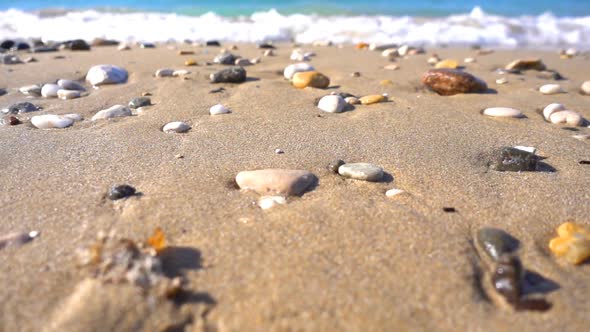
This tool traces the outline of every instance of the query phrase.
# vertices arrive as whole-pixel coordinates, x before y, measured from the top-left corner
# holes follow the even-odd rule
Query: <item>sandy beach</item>
[[[291,44],[279,43],[274,56],[266,56],[253,44],[240,44],[231,52],[246,58],[262,57],[261,63],[246,67],[248,81],[238,84],[211,84],[209,75],[227,66],[210,63],[221,48],[173,44],[119,52],[115,46],[93,47],[91,51],[33,54],[38,62],[0,66],[0,86],[9,92],[0,98],[0,109],[25,100],[44,108],[37,112],[16,115],[24,124],[0,127],[0,235],[37,230],[41,234],[27,245],[0,249],[0,331],[527,331],[582,331],[590,325],[590,263],[573,266],[553,255],[547,246],[559,225],[568,220],[590,228],[590,166],[578,162],[590,159],[590,139],[580,140],[571,136],[590,133],[588,126],[571,127],[547,122],[539,112],[550,103],[561,103],[590,120],[590,97],[579,94],[580,84],[590,79],[590,56],[586,53],[562,60],[557,51],[499,50],[484,56],[469,48],[438,48],[392,62],[378,52],[345,47],[299,46],[318,55],[308,62],[331,80],[329,89],[295,89],[283,76],[283,69],[290,64]],[[77,265],[76,252],[92,243],[100,230],[143,242],[160,226],[168,243],[164,258],[165,273],[186,279],[185,292],[173,301],[154,300],[127,283],[92,283],[92,274]],[[555,287],[537,287],[552,307],[546,312],[520,311],[496,305],[481,285],[486,268],[474,244],[474,233],[483,226],[501,228],[520,241],[519,255],[525,268],[538,276],[537,282]],[[264,211],[256,203],[260,195],[235,188],[234,179],[240,171],[272,168],[306,170],[317,176],[317,183],[302,195],[287,198],[287,203]],[[441,96],[423,87],[420,77],[433,67],[426,62],[432,53],[458,60],[466,71],[487,82],[489,92]],[[487,167],[492,154],[502,146],[534,146],[548,168],[533,172],[499,172]],[[20,86],[53,82],[61,78],[77,80],[89,90],[88,96],[70,100],[28,97],[17,91]],[[332,92],[346,92],[357,96],[388,93],[389,102],[356,106],[337,115],[320,111],[313,101]],[[381,166],[386,174],[380,182],[359,181],[334,174],[326,166],[338,158],[348,163],[365,162]],[[123,67],[130,73],[127,83],[92,87],[83,79],[90,68],[101,63]],[[95,113],[117,104],[125,105],[146,91],[154,104],[129,117],[90,122]],[[537,58],[567,79],[558,81],[538,77],[538,71],[499,74],[496,70],[519,58]],[[37,129],[29,123],[33,115],[77,113],[85,119],[63,129]],[[105,197],[111,186],[128,183],[142,194],[113,202]],[[521,110],[525,118],[497,118],[481,115],[482,109],[501,106]],[[164,134],[161,127],[172,121],[184,121],[193,128],[185,134]],[[188,69],[191,73],[183,77],[153,77],[158,68]],[[542,96],[537,87],[557,82],[567,93]],[[219,102],[232,110],[230,114],[211,116],[208,109]],[[389,198],[384,192],[395,187],[405,193]],[[196,59],[198,66],[185,67],[185,60]],[[194,50],[194,55],[178,55],[178,50]],[[399,65],[399,70],[382,69],[393,62]],[[462,63],[465,57],[475,57],[476,63]],[[507,84],[494,83],[505,76]]]

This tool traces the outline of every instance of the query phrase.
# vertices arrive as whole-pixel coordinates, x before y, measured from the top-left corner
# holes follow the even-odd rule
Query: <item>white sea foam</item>
[[[0,12],[0,38],[41,38],[45,40],[63,40],[81,38],[88,40],[98,37],[128,41],[145,40],[149,41],[190,40],[201,41],[215,39],[223,41],[248,42],[265,41],[293,41],[307,43],[320,40],[341,43],[371,42],[378,43],[409,43],[415,45],[471,45],[515,47],[538,47],[573,46],[583,49],[590,49],[590,17],[556,17],[549,13],[538,16],[504,17],[486,14],[477,6],[471,13],[438,18],[428,18],[381,16],[325,16],[294,14],[284,16],[274,10],[255,13],[248,17],[231,18],[209,13],[199,16],[186,16],[169,13],[123,13],[101,12],[93,10],[63,12],[48,16],[12,9]]]

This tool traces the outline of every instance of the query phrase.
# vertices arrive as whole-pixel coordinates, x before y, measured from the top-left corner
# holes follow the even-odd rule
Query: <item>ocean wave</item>
[[[80,38],[84,39],[105,38],[123,41],[179,41],[186,40],[203,41],[212,39],[237,42],[290,41],[309,43],[316,41],[331,41],[335,43],[393,43],[429,46],[452,45],[472,45],[508,47],[527,47],[540,48],[574,46],[583,49],[590,49],[590,17],[557,17],[549,13],[537,16],[507,17],[487,14],[477,7],[469,13],[437,18],[427,18],[404,16],[328,16],[295,14],[283,15],[275,10],[255,13],[249,16],[229,18],[210,13],[198,16],[187,16],[170,13],[124,12],[112,12],[95,10],[52,12],[52,16],[42,12],[34,13],[13,9],[0,11],[0,38],[38,38],[56,41]]]

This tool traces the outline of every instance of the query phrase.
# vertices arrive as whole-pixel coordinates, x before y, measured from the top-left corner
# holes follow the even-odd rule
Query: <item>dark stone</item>
[[[222,45],[218,42],[220,41],[213,40],[211,40],[206,42],[206,46],[216,47],[220,47]]]
[[[519,247],[519,241],[506,232],[500,229],[485,227],[477,231],[476,239],[477,243],[490,258],[496,261],[504,254],[513,254]]]
[[[55,52],[59,50],[56,47],[52,46],[36,46],[30,51],[33,53],[40,53]]]
[[[579,164],[584,165],[590,165],[590,160],[583,160],[579,161]]]
[[[510,147],[505,147],[500,150],[500,155],[493,168],[498,171],[510,171],[514,172],[527,171],[535,171],[537,167],[538,157],[532,153],[518,149]]]
[[[8,54],[2,54],[4,55],[0,55],[0,63],[3,64],[7,65],[18,64],[22,63],[22,62],[16,55]]]
[[[14,104],[8,107],[9,108],[2,109],[2,112],[6,114],[16,114],[32,112],[39,110],[39,108],[33,104],[28,102],[22,102],[20,103]]]
[[[227,65],[234,65],[235,61],[239,58],[230,53],[225,53],[216,56],[213,61],[216,63]]]
[[[19,51],[26,50],[30,49],[30,45],[28,43],[20,42],[14,46],[10,49],[14,51]]]
[[[96,38],[92,41],[91,46],[115,46],[119,45],[119,41],[106,39],[100,38]]]
[[[261,43],[256,46],[260,49],[275,49],[277,48],[273,45],[269,43]]]
[[[453,213],[457,212],[455,208],[453,207],[443,207],[443,211],[449,213]]]
[[[112,200],[116,200],[124,198],[135,195],[137,190],[133,187],[128,185],[116,185],[118,186],[113,186],[110,190],[108,194],[108,198]]]
[[[327,169],[331,171],[333,173],[338,174],[338,170],[340,166],[344,165],[345,163],[343,160],[339,159],[338,159],[328,164]]]
[[[11,49],[15,44],[15,42],[11,40],[5,40],[1,43],[0,44],[0,48],[7,50]]]
[[[141,43],[140,44],[140,48],[154,48],[157,46],[153,43],[149,42],[143,42]]]
[[[448,96],[463,93],[481,93],[486,92],[488,88],[486,83],[482,80],[466,72],[455,69],[431,69],[422,76],[422,83],[426,86],[440,95]]]
[[[0,88],[0,96],[2,96],[6,94],[7,93],[6,89]]]
[[[246,70],[241,67],[231,67],[217,72],[210,75],[210,79],[212,83],[240,83],[246,81]]]
[[[74,51],[89,51],[91,48],[89,44],[85,41],[80,39],[76,39],[65,44],[66,49],[68,49]]]
[[[508,303],[516,306],[520,301],[522,293],[522,282],[523,270],[521,261],[517,256],[507,255],[503,255],[499,257],[497,266],[495,268],[491,279],[495,290],[506,299]]]
[[[151,99],[148,97],[139,97],[131,100],[128,105],[131,108],[135,109],[137,108],[151,105]]]
[[[9,116],[7,120],[7,123],[10,125],[17,125],[21,123],[20,120],[13,116]]]

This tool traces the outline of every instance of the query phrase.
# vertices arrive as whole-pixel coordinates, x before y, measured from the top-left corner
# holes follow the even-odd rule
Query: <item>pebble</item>
[[[224,53],[216,56],[213,61],[214,63],[226,65],[234,65],[234,64],[238,58],[234,55],[230,53]]]
[[[498,258],[497,263],[492,274],[491,279],[493,285],[496,292],[503,296],[508,303],[516,307],[519,303],[522,295],[522,281],[523,269],[520,260],[517,256],[507,255],[503,255]]]
[[[383,102],[387,101],[387,97],[386,97],[383,95],[368,95],[360,98],[359,99],[359,100],[362,105],[368,105]]]
[[[151,104],[151,99],[148,97],[138,97],[131,100],[128,105],[129,108],[136,109],[140,107],[150,106]]]
[[[400,69],[400,66],[397,64],[391,64],[384,66],[384,69],[387,70],[396,70]]]
[[[284,150],[276,148],[274,152],[276,153],[274,154],[284,154]]]
[[[174,73],[174,69],[159,69],[155,72],[154,76],[157,77],[172,77]]]
[[[217,72],[210,75],[210,79],[212,83],[240,83],[246,81],[246,70],[242,67],[233,67],[222,70]]]
[[[83,117],[79,114],[72,113],[70,114],[65,114],[62,116],[68,118],[76,122],[83,120]]]
[[[441,61],[441,59],[437,56],[439,55],[433,54],[427,61],[427,63],[431,65],[435,65]]]
[[[277,205],[282,205],[287,203],[287,200],[282,196],[262,196],[258,201],[258,205],[261,209],[266,210],[271,208]]]
[[[107,197],[111,200],[116,200],[132,196],[136,194],[136,190],[134,187],[127,185],[114,185],[109,191],[107,195]]]
[[[78,90],[73,90],[59,89],[57,92],[57,97],[63,100],[66,100],[78,98],[81,96],[81,92]]]
[[[40,108],[29,102],[21,102],[9,106],[9,107],[2,109],[1,112],[7,114],[19,114],[37,111]]]
[[[274,50],[272,49],[268,49],[264,51],[263,55],[266,56],[274,56],[276,55]]]
[[[0,96],[2,96],[6,94],[7,94],[7,90],[3,88],[0,88]]]
[[[572,222],[565,222],[558,227],[557,230],[558,236],[550,240],[549,245],[550,250],[558,257],[564,257],[569,263],[576,264],[580,264],[590,258],[590,230]]]
[[[467,57],[469,58],[465,58],[464,61],[466,63],[475,63],[476,61],[476,59],[471,57]]]
[[[122,105],[115,105],[107,109],[102,110],[96,113],[91,119],[91,121],[95,121],[97,120],[114,118],[118,117],[122,117],[131,116],[132,114],[131,110],[129,108]]]
[[[317,107],[321,110],[325,112],[333,113],[337,113],[342,112],[345,106],[345,101],[341,96],[337,95],[327,95],[320,99]]]
[[[503,78],[500,78],[496,80],[496,84],[501,85],[508,83],[508,81],[505,77],[501,77]]]
[[[196,66],[198,64],[196,60],[192,59],[191,59],[184,61],[185,66]]]
[[[55,47],[51,46],[37,46],[32,49],[31,50],[32,53],[42,53],[55,52],[59,50]]]
[[[258,43],[257,46],[257,48],[262,49],[275,49],[276,47],[271,43]]]
[[[195,53],[194,51],[190,50],[179,50],[177,53],[182,56],[183,55],[194,55]]]
[[[519,241],[503,230],[495,228],[484,227],[484,228],[479,229],[476,235],[476,239],[477,243],[486,254],[494,261],[498,261],[501,256],[505,254],[513,254],[519,247]]]
[[[149,42],[140,42],[139,46],[141,47],[139,48],[145,49],[149,49],[154,48],[157,46],[153,43]]]
[[[178,70],[174,70],[172,74],[172,76],[177,77],[181,76],[185,76],[191,73],[190,71],[182,69]]]
[[[260,57],[256,57],[250,60],[252,64],[257,64],[262,62],[260,61],[262,61]]]
[[[505,107],[493,107],[491,108],[486,108],[483,112],[483,114],[488,116],[495,117],[505,117],[520,118],[524,116],[524,114],[519,110],[511,108]]]
[[[19,119],[14,116],[10,116],[5,118],[0,121],[0,124],[7,124],[11,126],[17,125],[21,123]]]
[[[295,73],[299,72],[303,72],[314,71],[314,67],[306,63],[295,63],[297,64],[292,64],[287,66],[284,70],[283,74],[286,79],[291,80]]]
[[[345,164],[344,160],[338,159],[328,164],[327,169],[331,171],[332,173],[336,173],[337,175],[339,167]]]
[[[478,93],[487,91],[487,84],[480,79],[466,72],[454,69],[431,69],[422,76],[422,83],[440,95],[448,96],[463,93]]]
[[[384,57],[394,57],[398,56],[398,52],[397,48],[390,48],[382,51],[381,55]]]
[[[556,84],[545,84],[540,87],[539,90],[542,94],[549,95],[563,93],[564,91],[560,85]]]
[[[538,158],[535,154],[512,147],[503,147],[500,151],[500,155],[493,166],[496,171],[510,171],[514,172],[529,171],[534,171],[536,170]]]
[[[91,46],[85,41],[81,39],[77,39],[64,43],[62,46],[66,49],[74,51],[87,51],[91,49]]]
[[[106,84],[118,84],[126,82],[128,77],[128,74],[126,70],[120,67],[112,65],[98,65],[90,68],[85,79],[95,86]]]
[[[3,64],[8,65],[19,64],[23,62],[18,58],[18,56],[10,54],[0,54],[0,63]]]
[[[215,104],[217,105],[212,106],[209,111],[210,115],[215,115],[226,114],[231,113],[231,110],[220,104]]]
[[[435,68],[440,69],[446,68],[447,69],[456,69],[459,65],[459,64],[456,60],[450,59],[446,59],[436,63]]]
[[[367,163],[349,163],[343,165],[338,168],[338,173],[342,176],[353,179],[360,180],[375,182],[380,181],[383,177],[384,173],[382,168],[373,164]]]
[[[36,58],[32,57],[26,57],[28,58],[24,58],[23,61],[26,63],[30,63],[39,61]]]
[[[190,130],[191,128],[192,127],[185,123],[180,121],[175,121],[177,122],[171,122],[165,125],[162,130],[166,133],[184,133]]]
[[[586,95],[590,95],[590,81],[585,81],[581,86],[580,90],[582,94]]]
[[[514,146],[514,148],[520,150],[530,153],[535,154],[537,150],[537,149],[533,147],[523,146]]]
[[[206,41],[206,44],[205,45],[209,47],[220,47],[221,45],[219,41],[215,40],[209,40],[211,41]]]
[[[302,194],[316,179],[315,175],[307,171],[301,170],[277,169],[263,169],[265,170],[243,171],[238,173],[235,179],[237,184],[241,189],[252,190],[262,195],[266,195],[270,194],[288,196]]]
[[[19,88],[19,91],[24,94],[34,96],[41,96],[41,92],[42,86],[38,85],[30,85],[26,86]]]
[[[349,104],[352,105],[360,104],[360,100],[358,98],[352,96],[344,98],[344,101]]]
[[[564,123],[570,126],[581,126],[584,120],[582,116],[578,113],[570,110],[562,110],[564,111],[553,112],[549,117],[549,121],[554,124],[562,124]]]
[[[63,79],[61,79],[57,81],[57,85],[61,88],[67,90],[86,91],[86,89],[79,83],[75,81],[71,80]]]
[[[318,72],[314,71],[308,71],[306,72],[298,72],[293,75],[292,80],[292,84],[297,88],[303,89],[301,88],[311,87],[315,88],[324,89],[328,87],[330,83],[330,79],[326,76]]]
[[[400,189],[390,189],[385,192],[386,197],[394,197],[399,195],[405,193],[405,191]]]
[[[9,247],[19,247],[30,242],[39,236],[40,232],[36,231],[29,232],[19,232],[11,233],[6,235],[0,236],[0,250]]]
[[[382,80],[380,81],[380,85],[386,86],[387,85],[391,85],[394,83],[390,80],[386,79],[387,80]]]
[[[240,59],[236,59],[234,63],[237,66],[249,66],[254,64],[248,59],[242,58],[241,58]]]
[[[545,64],[540,60],[542,59],[517,59],[505,66],[505,69],[511,71],[515,70],[517,71],[530,70],[544,71],[546,68]]]
[[[61,89],[57,84],[44,84],[41,90],[41,94],[43,97],[50,98],[57,98],[58,96],[57,92]]]
[[[36,127],[40,129],[65,128],[71,126],[75,121],[67,117],[58,115],[50,114],[45,115],[33,116],[31,119],[31,123]]]
[[[554,112],[562,111],[566,110],[565,106],[562,104],[557,103],[553,103],[546,106],[543,111],[543,115],[545,119],[545,120],[549,121],[551,114],[556,113]]]

